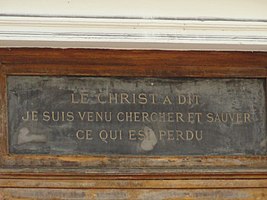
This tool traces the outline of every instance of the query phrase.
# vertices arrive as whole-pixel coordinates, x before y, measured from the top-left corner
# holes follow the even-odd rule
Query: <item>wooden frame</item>
[[[133,188],[148,189],[169,189],[182,188],[187,189],[192,188],[197,189],[210,188],[256,188],[258,193],[265,194],[261,188],[267,188],[267,156],[173,156],[163,157],[151,156],[147,157],[141,156],[77,156],[27,155],[13,155],[8,153],[6,79],[7,75],[41,75],[56,76],[60,75],[83,76],[120,76],[143,77],[175,77],[222,78],[236,77],[243,78],[267,78],[267,53],[233,52],[187,52],[165,51],[130,51],[108,50],[89,50],[71,49],[67,50],[51,49],[0,49],[0,103],[1,107],[0,122],[0,187],[13,188],[25,187],[42,188],[79,188],[104,189],[108,188],[115,189],[129,189]],[[221,182],[222,178],[226,182]]]

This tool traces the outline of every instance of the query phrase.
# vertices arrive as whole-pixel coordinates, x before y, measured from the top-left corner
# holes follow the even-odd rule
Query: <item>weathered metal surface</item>
[[[266,155],[266,116],[264,79],[181,79],[123,78],[77,77],[20,76],[9,76],[7,81],[8,99],[8,120],[9,152],[15,154],[57,154],[114,155],[118,154],[131,155]]]

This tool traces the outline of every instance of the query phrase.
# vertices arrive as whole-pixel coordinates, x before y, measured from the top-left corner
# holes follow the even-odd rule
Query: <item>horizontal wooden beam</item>
[[[2,68],[6,70],[6,73],[13,74],[36,74],[65,75],[79,75],[118,76],[130,76],[157,77],[263,77],[267,77],[267,53],[259,52],[214,52],[204,51],[200,52],[196,51],[170,51],[112,50],[99,50],[71,49],[65,50],[61,49],[0,49],[0,61]]]

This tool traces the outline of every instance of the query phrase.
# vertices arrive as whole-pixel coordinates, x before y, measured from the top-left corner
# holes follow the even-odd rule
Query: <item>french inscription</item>
[[[175,79],[95,77],[67,77],[31,76],[9,76],[7,81],[8,99],[8,116],[9,152],[15,154],[52,154],[59,155],[63,154],[76,155],[111,155],[115,154],[128,155],[266,155],[267,138],[266,131],[265,83],[264,79]]]

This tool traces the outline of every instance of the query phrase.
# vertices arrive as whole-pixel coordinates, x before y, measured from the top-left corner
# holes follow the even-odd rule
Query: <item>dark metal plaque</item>
[[[267,138],[266,133],[266,114],[265,79],[198,79],[192,78],[188,79],[132,78],[71,77],[33,76],[8,76],[7,82],[8,102],[8,121],[9,151],[14,154],[93,155],[170,155],[266,155]]]

